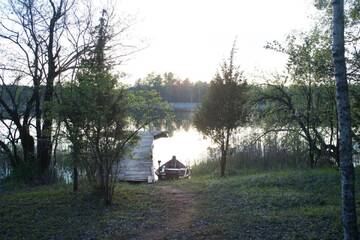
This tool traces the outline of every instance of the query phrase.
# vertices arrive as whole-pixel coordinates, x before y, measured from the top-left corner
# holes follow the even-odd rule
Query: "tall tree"
[[[355,177],[354,168],[352,158],[352,142],[351,117],[349,95],[346,68],[345,56],[344,33],[344,0],[333,0],[333,56],[336,84],[336,98],[338,113],[338,119],[340,132],[339,153],[340,164],[342,205],[342,217],[344,233],[344,239],[348,240],[356,240],[359,238],[357,224],[357,220],[355,200],[355,189],[354,191]]]
[[[246,100],[245,92],[246,88],[246,82],[243,77],[242,72],[240,72],[238,67],[234,65],[235,43],[231,51],[229,59],[222,64],[220,71],[216,74],[214,78],[210,83],[208,92],[195,115],[194,120],[195,127],[205,135],[209,137],[219,146],[221,155],[220,160],[220,175],[225,177],[225,172],[228,153],[230,145],[230,139],[234,130],[238,127],[244,124],[247,115],[245,106]]]
[[[51,164],[52,136],[53,119],[51,106],[53,101],[55,80],[63,77],[63,73],[76,67],[77,59],[83,54],[88,51],[91,45],[88,38],[91,21],[90,11],[83,7],[82,11],[78,11],[80,5],[70,0],[49,0],[41,1],[33,0],[21,1],[9,0],[1,4],[0,38],[1,46],[1,56],[0,69],[5,73],[2,82],[2,88],[7,90],[9,85],[17,89],[21,89],[21,85],[32,86],[28,89],[31,93],[24,103],[17,102],[20,91],[7,91],[7,94],[1,94],[0,105],[5,111],[10,121],[15,123],[21,143],[23,154],[23,161],[27,162],[38,163],[37,168],[42,176],[46,176]],[[10,106],[4,99],[9,94],[14,101]],[[35,117],[35,123],[36,139],[30,130],[33,126],[33,117]],[[37,148],[35,157],[35,144]]]
[[[322,157],[338,164],[337,149],[337,127],[335,102],[335,85],[332,80],[333,74],[333,69],[331,60],[330,39],[323,36],[320,29],[316,28],[307,33],[303,33],[298,36],[293,34],[288,36],[286,47],[275,41],[265,47],[279,52],[284,53],[288,56],[286,76],[279,76],[274,84],[268,84],[261,95],[259,100],[266,100],[265,109],[267,113],[262,115],[265,123],[271,128],[276,131],[280,129],[287,132],[298,132],[308,145],[309,161],[311,167],[315,167],[319,159]],[[330,105],[333,107],[328,107],[325,103],[335,103]],[[301,131],[293,131],[298,128]]]
[[[131,91],[118,84],[119,77],[111,72],[111,65],[112,59],[109,55],[113,49],[110,44],[114,36],[114,31],[111,19],[112,15],[103,10],[99,23],[94,32],[95,44],[94,50],[89,53],[82,61],[74,81],[63,84],[60,91],[59,103],[56,107],[59,118],[64,122],[66,130],[65,134],[72,144],[74,191],[78,190],[78,168],[80,164],[84,166],[88,178],[102,196],[107,206],[111,204],[119,168],[119,162],[126,149],[131,146],[140,130],[157,119],[166,117],[165,110],[169,109],[168,105],[163,103],[156,91]]]

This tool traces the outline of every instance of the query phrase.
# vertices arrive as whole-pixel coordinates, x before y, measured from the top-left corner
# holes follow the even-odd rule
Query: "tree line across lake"
[[[168,102],[175,102],[196,103],[200,103],[207,91],[209,85],[208,82],[198,81],[194,82],[187,79],[181,79],[175,76],[172,72],[161,74],[157,74],[153,73],[149,74],[144,78],[136,81],[134,88],[152,89],[157,91],[162,98],[163,99]]]

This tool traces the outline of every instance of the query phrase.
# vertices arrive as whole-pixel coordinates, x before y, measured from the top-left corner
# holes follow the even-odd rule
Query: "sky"
[[[120,67],[127,75],[126,82],[131,83],[137,79],[145,77],[149,73],[153,72],[157,73],[172,72],[180,78],[188,78],[192,81],[210,81],[216,72],[221,62],[228,57],[235,38],[237,39],[237,49],[236,62],[244,72],[248,79],[258,79],[265,75],[283,70],[287,58],[283,55],[263,48],[266,42],[276,40],[283,42],[288,34],[295,31],[302,31],[308,29],[311,25],[316,12],[312,5],[312,0],[163,0],[123,0],[116,3],[117,12],[132,16],[134,25],[128,31],[129,40],[145,48],[132,56]]]

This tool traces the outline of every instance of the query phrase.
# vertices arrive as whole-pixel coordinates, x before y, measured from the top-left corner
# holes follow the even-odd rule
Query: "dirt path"
[[[158,188],[160,192],[165,199],[170,205],[170,206],[174,206],[174,209],[169,209],[168,214],[166,218],[165,226],[163,225],[157,228],[151,230],[137,237],[136,239],[153,240],[167,239],[167,237],[171,237],[172,234],[179,231],[184,230],[191,226],[192,220],[193,220],[197,210],[197,198],[196,194],[195,194],[173,186],[159,186]]]

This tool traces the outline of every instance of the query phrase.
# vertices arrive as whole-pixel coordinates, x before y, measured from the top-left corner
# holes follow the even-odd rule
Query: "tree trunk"
[[[339,130],[339,122],[337,121],[336,137],[336,162],[338,167],[340,167],[340,159],[339,155],[340,157],[339,148],[340,143]],[[338,119],[338,114],[337,117]]]
[[[42,135],[38,142],[39,146],[38,148],[40,160],[40,167],[42,174],[45,174],[48,170],[50,165],[51,159],[52,142],[51,141],[51,131],[52,133],[51,125],[52,121],[50,120],[45,120],[44,123],[42,131]]]
[[[310,139],[309,148],[309,156],[310,166],[313,170],[314,167],[315,159],[314,149],[312,141]]]
[[[23,161],[27,163],[33,163],[35,159],[34,157],[35,152],[35,148],[34,139],[29,133],[28,130],[22,130],[20,134],[21,141],[21,145],[23,149]]]
[[[73,191],[76,192],[78,191],[78,187],[79,183],[78,174],[79,156],[79,151],[77,146],[73,146],[73,161],[74,165],[73,172]]]
[[[76,192],[78,191],[78,168],[75,166],[73,169],[73,191]]]
[[[49,23],[49,36],[47,46],[47,52],[48,58],[47,65],[48,71],[46,79],[46,83],[45,88],[43,106],[43,124],[40,141],[40,145],[39,152],[41,172],[43,176],[47,174],[51,162],[52,144],[51,138],[52,134],[52,127],[53,119],[51,107],[53,99],[54,91],[54,81],[56,77],[59,73],[56,67],[57,56],[60,50],[61,49],[56,49],[55,40],[56,25],[58,20],[61,18],[63,1],[61,1],[57,9],[53,8],[53,15]]]
[[[51,138],[52,134],[52,128],[53,118],[51,110],[51,105],[53,100],[54,86],[54,82],[55,74],[54,76],[55,68],[53,67],[49,67],[49,72],[52,71],[48,75],[44,96],[43,111],[43,124],[41,132],[41,136],[38,142],[39,146],[38,147],[38,153],[41,171],[42,175],[46,174],[49,168],[51,162],[52,144]]]
[[[221,169],[220,176],[223,177],[225,176],[226,162],[226,152],[224,152],[226,151],[222,152],[220,164]]]
[[[222,142],[221,147],[221,151],[220,166],[220,176],[223,177],[225,176],[226,160],[226,155],[225,146],[224,142]]]
[[[344,239],[349,240],[358,240],[357,217],[356,213],[354,183],[355,185],[355,177],[354,168],[352,160],[352,146],[351,123],[351,118],[348,88],[346,73],[344,38],[344,0],[333,0],[333,58],[335,70],[336,88],[336,98],[338,113],[338,119],[340,131],[339,153],[341,181],[342,209],[342,218],[344,233]]]
[[[40,81],[36,80],[34,80],[34,93],[36,97],[35,102],[35,113],[36,125],[36,129],[37,145],[37,158],[38,160],[42,158],[40,157],[41,149],[41,143],[40,143],[42,135],[41,132],[41,119],[42,121],[41,112],[41,108],[40,104],[41,100],[40,91]]]
[[[230,133],[231,133],[229,128],[226,130],[225,141],[226,142],[222,142],[221,149],[221,159],[220,163],[221,167],[221,177],[223,177],[225,176],[226,164],[228,151],[229,145]]]
[[[105,205],[108,206],[110,206],[112,203],[111,185],[111,184],[109,180],[110,180],[109,178],[111,173],[107,171],[109,170],[107,169],[104,177],[105,177],[104,191],[103,195],[104,194]]]

